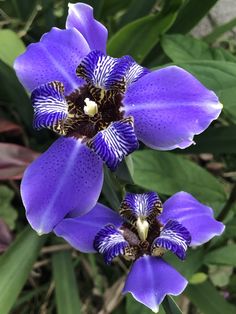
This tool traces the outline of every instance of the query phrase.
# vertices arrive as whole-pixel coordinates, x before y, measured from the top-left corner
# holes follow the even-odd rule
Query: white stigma
[[[84,113],[91,117],[93,117],[97,112],[98,114],[98,107],[97,103],[93,101],[88,98],[85,98],[84,103],[85,101],[84,112]]]
[[[136,222],[136,225],[139,236],[142,241],[145,241],[147,237],[149,229],[149,224],[145,218],[141,218],[139,216]]]

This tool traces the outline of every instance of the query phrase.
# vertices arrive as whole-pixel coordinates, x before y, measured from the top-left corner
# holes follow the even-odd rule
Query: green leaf
[[[177,15],[177,12],[180,6],[181,6],[182,0],[175,0],[170,2],[166,1],[163,10],[158,14],[148,16],[138,19],[133,22],[128,24],[122,28],[109,40],[107,48],[108,54],[116,57],[120,57],[126,54],[133,56],[136,61],[140,63],[151,50],[160,40],[160,36],[166,32],[170,27],[173,23]]]
[[[188,297],[195,305],[199,310],[205,314],[220,314],[224,313],[231,314],[235,314],[236,312],[236,307],[228,303],[219,293],[212,284],[208,281],[198,285],[189,285],[185,291],[185,293]]]
[[[109,204],[113,209],[119,209],[122,198],[121,187],[119,183],[112,172],[106,167],[104,167],[104,180],[102,192]]]
[[[204,39],[207,43],[211,44],[213,43],[225,33],[233,29],[236,25],[236,18],[233,18],[233,19],[226,23],[214,28],[214,29],[211,33],[204,37]]]
[[[204,259],[204,263],[209,264],[229,265],[236,266],[236,244],[230,244],[226,246],[212,251],[207,254]]]
[[[23,42],[17,35],[17,34],[12,31],[8,29],[3,29],[5,30],[0,30],[0,47],[1,45],[0,54],[0,59],[8,65],[13,66],[14,61],[16,57],[23,53],[25,51],[25,47]]]
[[[214,286],[220,287],[224,287],[228,285],[230,281],[231,276],[233,272],[233,267],[231,266],[222,266],[210,265],[209,268],[209,276]]]
[[[18,80],[15,73],[13,69],[12,69],[6,64],[0,60],[0,79],[1,83],[0,96],[0,102],[5,106],[5,110],[11,113],[13,112],[18,114],[22,122],[27,126],[29,130],[32,130],[32,122],[33,110],[29,98],[24,89]]]
[[[171,28],[170,31],[172,33],[188,33],[208,12],[215,4],[218,0],[207,0],[201,1],[201,4],[199,4],[199,0],[187,0],[189,1],[185,1],[185,4],[181,9],[175,22]]]
[[[129,314],[138,314],[136,313],[145,314],[153,314],[153,311],[148,308],[141,303],[140,303],[133,298],[131,294],[127,294],[126,297],[126,313]],[[158,314],[166,314],[164,313],[171,314],[169,313],[164,311],[163,307],[164,306],[160,305]]]
[[[17,238],[4,255],[0,259],[0,314],[8,314],[15,302],[28,277],[34,263],[45,240],[43,236],[39,237],[34,231],[27,227]]]
[[[162,304],[164,309],[167,314],[182,314],[182,312],[171,296],[166,296]]]
[[[57,314],[77,314],[81,313],[81,306],[79,297],[78,293],[78,289],[71,256],[71,252],[67,251],[64,251],[53,254],[52,260],[53,262],[53,275],[55,280],[56,296]]]
[[[11,202],[14,196],[14,192],[6,186],[2,185],[0,185],[0,205],[1,203],[0,210],[0,218],[2,218],[12,231],[13,228],[14,230],[15,224],[15,222],[18,216],[17,212],[13,206],[12,207]]]
[[[193,38],[192,36],[186,36],[179,34],[173,35],[165,35],[162,37],[161,44],[163,49],[166,54],[172,61],[177,62],[184,62],[198,60],[218,60],[236,62],[236,57],[229,52],[222,48],[213,48],[208,46],[208,44],[201,40]]]
[[[151,10],[156,2],[156,0],[152,0],[146,1],[147,0],[142,0],[136,1],[138,0],[132,0],[128,8],[125,13],[122,17],[120,21],[119,26],[122,26],[134,20],[144,16],[148,14]]]
[[[229,154],[236,153],[236,125],[225,127],[220,127],[210,128],[203,133],[204,134],[199,135],[194,138],[196,145],[193,145],[183,151],[178,149],[178,152],[185,153],[213,153],[224,154],[228,153]]]
[[[221,205],[226,201],[226,195],[223,188],[219,182],[209,173],[207,171],[188,159],[171,153],[161,152],[150,150],[144,150],[142,151],[137,151],[132,155],[134,164],[134,172],[133,177],[135,184],[136,184],[148,190],[152,190],[165,195],[171,195],[180,191],[185,191],[190,193],[200,201],[201,201],[212,206]]]
[[[228,119],[235,124],[236,124],[236,91],[235,87],[231,87],[233,88],[226,88],[218,92],[218,95],[222,104],[224,105],[224,112]]]

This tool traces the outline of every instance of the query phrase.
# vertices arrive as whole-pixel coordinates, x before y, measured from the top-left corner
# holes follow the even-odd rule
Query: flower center
[[[86,105],[84,107],[84,113],[91,117],[95,117],[93,116],[98,113],[98,107],[97,103],[93,101],[88,98],[84,98],[86,99],[84,101]]]

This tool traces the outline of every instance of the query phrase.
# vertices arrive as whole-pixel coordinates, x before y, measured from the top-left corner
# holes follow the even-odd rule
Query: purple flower
[[[193,143],[193,136],[205,130],[213,120],[219,116],[222,106],[215,94],[207,89],[189,73],[180,68],[173,66],[151,72],[140,66],[129,56],[113,58],[106,55],[107,29],[93,18],[93,9],[85,3],[70,4],[65,30],[54,28],[42,37],[40,42],[29,45],[25,53],[17,58],[14,66],[19,79],[26,89],[30,90],[34,113],[34,125],[35,129],[48,128],[62,136],[26,170],[22,183],[21,192],[28,220],[33,228],[39,233],[49,233],[65,217],[86,214],[96,203],[101,191],[103,180],[103,161],[113,171],[123,158],[138,148],[138,139],[153,149],[165,150],[187,147]]]
[[[62,237],[77,249],[83,252],[98,252],[102,254],[106,263],[110,264],[115,257],[120,256],[133,262],[132,266],[125,283],[123,293],[130,292],[136,300],[144,304],[157,313],[159,305],[167,294],[178,295],[186,288],[187,280],[166,262],[161,258],[167,250],[177,255],[181,260],[185,259],[186,251],[189,246],[197,246],[206,242],[216,235],[220,235],[224,230],[224,225],[214,219],[212,209],[202,204],[189,194],[185,192],[176,193],[162,205],[156,193],[150,192],[142,194],[135,194],[127,193],[125,198],[121,205],[120,215],[99,203],[87,214],[81,217],[66,218],[56,226],[54,231],[57,235]]]

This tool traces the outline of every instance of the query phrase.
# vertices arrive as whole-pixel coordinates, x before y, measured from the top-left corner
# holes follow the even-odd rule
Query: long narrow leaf
[[[12,245],[4,255],[0,259],[0,313],[5,314],[9,313],[17,298],[28,277],[32,267],[39,253],[41,247],[45,241],[45,237],[39,237],[31,228],[26,228],[18,237]]]

